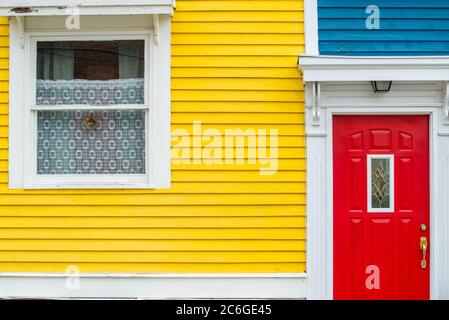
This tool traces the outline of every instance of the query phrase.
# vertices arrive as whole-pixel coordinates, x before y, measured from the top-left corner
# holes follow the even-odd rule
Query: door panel
[[[334,266],[334,299],[429,299],[430,242],[429,203],[429,116],[334,116],[333,121],[333,144]],[[420,240],[423,236],[427,239],[426,266],[422,268],[423,251],[420,246]],[[422,224],[426,225],[426,231],[419,228]]]

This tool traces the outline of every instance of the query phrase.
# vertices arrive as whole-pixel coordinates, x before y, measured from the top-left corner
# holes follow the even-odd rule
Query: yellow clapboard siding
[[[0,251],[0,262],[75,262],[110,262],[119,261],[125,263],[143,263],[147,262],[162,263],[230,263],[237,261],[241,263],[285,262],[305,262],[304,251],[294,252],[282,252],[278,251],[256,252],[163,252],[125,252],[127,251],[113,252],[101,251],[93,252],[65,251],[67,252],[44,251],[40,252],[30,251]]]
[[[257,126],[249,124],[236,124],[232,123],[224,124],[213,124],[201,123],[201,128],[203,132],[210,129],[217,130],[221,132],[226,132],[226,130],[231,130],[234,132],[238,132],[235,130],[239,130],[245,131],[249,129],[252,130],[266,130],[267,134],[269,133],[270,129],[276,129],[279,136],[304,136],[304,126],[295,124],[275,124],[277,125],[269,124],[258,124]],[[179,130],[184,129],[192,133],[192,124],[172,124],[172,131],[179,132]],[[0,137],[3,137],[7,130],[5,126],[0,126]]]
[[[0,57],[0,70],[7,70],[9,66],[9,59],[4,58]],[[5,79],[6,81],[6,78]]]
[[[263,251],[305,251],[305,242],[302,240],[288,240],[284,241],[272,240],[192,240],[122,240],[66,240],[62,242],[57,239],[53,240],[39,240],[35,239],[29,240],[9,240],[0,240],[0,251],[100,251],[146,251],[150,252],[167,251],[173,252],[192,251],[206,251],[219,252],[242,251],[252,252]]]
[[[181,144],[172,147],[172,160],[189,159],[193,160],[198,159],[210,159],[212,158],[203,156],[210,153],[201,153],[205,150],[203,146],[203,148],[199,148],[194,145],[185,147]],[[257,147],[240,148],[234,147],[235,148],[229,147],[231,148],[222,148],[223,155],[228,150],[233,151],[234,159],[232,163],[242,167],[240,170],[245,170],[247,166],[242,166],[242,164],[235,164],[237,159],[241,159],[245,160],[252,159],[257,152]],[[289,148],[279,147],[277,150],[279,162],[283,159],[300,159],[305,158],[305,152],[303,148]],[[182,156],[184,151],[190,151],[190,156],[186,158]],[[203,161],[194,163],[199,165],[204,163]],[[268,139],[267,140],[267,146],[269,149],[270,145]],[[270,149],[267,150],[267,155],[270,155]],[[239,157],[241,151],[244,157]],[[210,164],[207,169],[212,170]],[[244,161],[243,165],[244,164],[248,164],[248,161]],[[175,141],[180,138],[174,138]],[[257,165],[257,160],[260,158],[255,159]],[[195,156],[199,155],[200,157]]]
[[[273,113],[267,114],[259,114],[256,116],[250,113],[241,113],[237,116],[231,113],[220,113],[216,112],[214,113],[176,113],[172,114],[172,123],[177,124],[184,123],[191,124],[195,121],[199,121],[210,124],[217,123],[229,123],[236,124],[241,123],[252,124],[253,127],[260,123],[279,124],[289,124],[294,123],[298,124],[304,122],[304,113],[292,114],[277,114]],[[4,116],[0,116],[0,123],[8,119]],[[299,95],[296,91],[294,94]],[[261,94],[259,91],[257,94]]]
[[[262,273],[279,272],[283,273],[304,272],[305,268],[305,263],[216,263],[123,263],[119,262],[111,263],[83,263],[77,262],[76,264],[80,271],[84,273],[97,273],[101,272],[112,273],[123,273],[125,269],[129,273],[252,273]],[[73,264],[67,263],[46,263],[38,262],[28,263],[24,262],[6,263],[0,262],[0,272],[11,272],[12,269],[15,272],[57,272],[62,273],[66,272],[66,268]]]
[[[199,11],[185,11],[177,10],[176,14],[173,19],[174,22],[195,22],[199,21],[204,22],[262,22],[266,21],[269,22],[295,22],[303,25],[303,11],[273,11],[268,14],[262,11],[220,11],[209,11],[205,12]]]
[[[0,47],[0,58],[9,58],[9,49],[6,47]]]
[[[0,206],[0,216],[25,216],[29,217],[36,216],[74,216],[125,217],[166,217],[189,216],[195,217],[208,216],[238,217],[251,216],[299,216],[304,215],[304,205],[283,205],[261,206],[255,205],[249,206],[245,205],[241,206],[182,206],[178,205],[160,206],[153,205],[141,206],[127,206],[129,207],[107,205],[101,206],[79,206],[75,205],[69,206]],[[74,194],[86,194],[90,192],[86,190],[37,190],[35,191],[27,191],[33,194]],[[97,193],[114,195],[115,194],[136,192],[143,193],[148,193],[144,190],[139,191],[123,190],[98,190]],[[201,183],[207,186],[211,183]],[[13,192],[24,192],[19,190]]]
[[[106,219],[103,217],[93,217],[86,219],[83,217],[8,217],[2,216],[0,219],[0,228],[35,228],[39,227],[46,228],[249,228],[274,228],[278,227],[285,228],[298,228],[303,227],[305,218],[303,216],[299,217],[288,216],[284,217],[279,216],[273,217],[117,217]],[[48,196],[40,196],[40,198]]]
[[[178,22],[174,21],[172,31],[174,34],[185,33],[243,33],[247,34],[260,33],[266,33],[269,29],[269,33],[290,34],[296,34],[304,32],[304,25],[293,22],[226,22],[226,28],[223,28],[223,24],[220,22]]]
[[[175,45],[305,45],[304,37],[299,37],[295,34],[270,34],[264,33],[242,34],[216,33],[206,33],[197,33],[193,34],[189,33],[178,33],[173,35],[172,42]]]
[[[210,240],[242,240],[242,229],[230,228],[204,228],[196,229],[192,228],[188,229],[146,228],[133,229],[121,228],[106,229],[86,228],[4,228],[0,228],[0,239],[56,239],[60,240],[69,239],[85,240],[98,239],[120,240],[124,239],[129,240],[199,240],[203,239]],[[305,232],[304,228],[250,228],[245,230],[245,240],[305,240]]]
[[[259,272],[306,272],[306,244],[306,174],[304,112],[304,89],[297,66],[297,56],[305,50],[303,0],[178,0],[172,26],[172,161],[172,188],[162,190],[8,190],[8,126],[9,32],[8,19],[0,18],[0,272],[64,272],[68,265],[76,264],[82,272],[156,273]],[[193,122],[201,122],[201,134],[245,135],[252,131],[277,129],[278,157],[277,168],[262,175],[260,170],[266,167],[262,161],[252,162],[255,147],[231,148],[242,163],[209,163],[211,155],[203,152],[209,141],[207,137],[200,140],[201,148],[194,147]],[[179,137],[186,137],[191,147],[178,149]]]
[[[155,194],[176,194],[180,193],[199,194],[219,194],[230,193],[235,194],[239,193],[246,194],[251,193],[255,194],[260,193],[266,194],[277,193],[300,193],[305,192],[305,187],[302,183],[294,182],[275,183],[269,182],[256,182],[258,183],[249,182],[245,183],[241,182],[204,182],[200,183],[192,182],[177,182],[172,184],[172,188],[152,191]],[[8,190],[8,186],[4,183],[0,185],[0,194],[90,194],[90,190],[30,190],[26,191],[22,190]],[[95,194],[147,194],[149,190],[141,190],[137,189],[129,190],[119,190],[97,190]],[[179,210],[179,208],[174,207],[173,209]],[[168,214],[168,211],[163,214]]]
[[[303,90],[302,86],[297,79],[246,79],[224,78],[205,79],[203,78],[175,78],[171,81],[173,90],[215,90],[219,89],[224,90],[272,90],[272,88],[280,88],[286,91],[301,91]],[[0,87],[1,89],[1,82]]]
[[[8,92],[9,88],[9,83],[6,81],[0,81],[0,92]]]
[[[274,194],[269,197],[258,194],[223,194],[219,196],[207,194],[200,195],[192,194],[152,194],[151,196],[135,194],[127,195],[116,195],[113,197],[98,194],[93,197],[90,195],[79,195],[72,197],[67,196],[63,197],[56,195],[34,195],[30,194],[26,196],[13,194],[10,194],[1,196],[0,205],[96,205],[170,205],[174,203],[181,205],[188,205],[193,203],[201,205],[213,205],[268,204],[305,204],[305,198],[303,194]]]
[[[283,45],[282,51],[279,45],[261,45],[257,46],[251,45],[174,45],[172,48],[172,56],[224,56],[222,55],[231,56],[264,56],[268,55],[275,56],[295,56],[298,51],[298,46],[288,45]]]
[[[287,101],[304,102],[304,93],[297,91],[275,91],[239,90],[172,90],[172,101],[274,101]],[[234,119],[233,123],[240,118]],[[257,118],[253,119],[255,122]]]
[[[206,58],[202,56],[174,56],[172,59],[172,67],[219,67],[223,68],[232,67],[244,67],[261,68],[269,66],[272,67],[281,67],[288,68],[296,65],[297,61],[297,57],[293,56],[255,56],[251,57],[247,56],[210,56]]]
[[[189,0],[177,1],[177,11],[233,11],[231,10],[243,11],[243,10],[252,12],[255,11],[267,11],[271,13],[273,11],[302,11],[304,7],[302,1],[298,1],[292,0],[288,1],[284,0],[264,0],[260,1],[242,0],[237,1],[233,0],[205,0],[201,1]]]
[[[269,160],[265,160],[268,162],[266,164],[262,164],[256,161],[255,160],[256,164],[247,164],[243,167],[244,166],[238,164],[232,165],[221,164],[216,164],[215,159],[209,159],[210,163],[204,164],[204,160],[202,165],[197,165],[193,163],[183,164],[182,161],[175,161],[172,166],[173,170],[199,170],[203,171],[214,170],[252,170],[259,171],[266,168],[270,166]],[[280,171],[288,171],[301,170],[305,171],[306,167],[305,160],[289,159],[283,159],[278,161],[278,163],[274,166]]]
[[[235,78],[258,78],[262,80],[267,79],[293,79],[298,80],[297,77],[298,72],[297,68],[225,68],[186,68],[172,68],[172,79],[181,78]]]

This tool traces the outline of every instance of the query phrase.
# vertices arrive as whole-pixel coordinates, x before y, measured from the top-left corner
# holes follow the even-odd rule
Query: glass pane
[[[37,69],[36,98],[38,105],[72,105],[76,104],[93,105],[138,104],[144,104],[144,71],[145,65],[144,52],[144,40],[122,40],[118,41],[67,41],[37,42]]]
[[[61,174],[145,174],[145,111],[139,110],[116,110],[98,111],[42,111],[38,112],[37,130],[38,134],[37,143],[37,173],[42,175]]]
[[[371,207],[377,209],[390,208],[390,159],[371,159]]]

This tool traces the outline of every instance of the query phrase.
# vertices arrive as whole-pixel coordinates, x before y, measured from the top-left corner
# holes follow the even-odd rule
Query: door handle
[[[422,269],[425,269],[427,266],[426,258],[428,246],[428,242],[427,237],[421,237],[420,240],[420,249],[422,252],[422,256],[421,265]]]

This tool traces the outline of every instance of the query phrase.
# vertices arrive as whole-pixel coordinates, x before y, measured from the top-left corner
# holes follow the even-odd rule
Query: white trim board
[[[175,4],[175,0],[129,0],[125,1],[121,0],[32,0],[3,0],[0,4],[0,16],[55,16],[59,15],[66,16],[73,14],[68,9],[77,7],[79,15],[115,15],[138,14],[163,14],[172,15]],[[14,8],[21,8],[16,12]]]
[[[319,30],[318,21],[318,7],[317,0],[304,0],[304,18],[305,40],[305,50],[307,55],[318,55],[319,51],[318,28]]]
[[[0,273],[0,298],[43,298],[52,299],[68,298],[83,299],[94,298],[111,299],[115,298],[130,299],[304,299],[306,295],[306,277],[305,273],[235,274],[88,274],[80,274],[78,282],[75,274],[53,273]]]
[[[324,56],[302,55],[299,58],[299,67],[302,72],[304,82],[321,81],[332,81],[336,82],[347,81],[445,81],[449,80],[449,57],[444,56],[434,57],[397,57],[393,56],[379,57],[361,57],[339,56]]]
[[[430,116],[430,209],[431,227],[430,248],[431,252],[430,277],[432,299],[449,299],[449,277],[446,272],[449,268],[449,247],[447,246],[449,230],[449,201],[447,195],[449,187],[449,127],[443,119],[443,93],[446,87],[443,83],[423,82],[406,82],[394,83],[390,93],[374,94],[369,82],[353,82],[349,83],[327,82],[320,85],[320,98],[317,105],[314,101],[313,83],[306,83],[306,126],[308,167],[307,172],[307,240],[308,299],[333,299],[333,179],[332,116],[339,114],[381,115],[396,114],[425,114]],[[320,118],[312,120],[313,114],[319,114]],[[313,108],[318,108],[318,112],[313,112]]]

